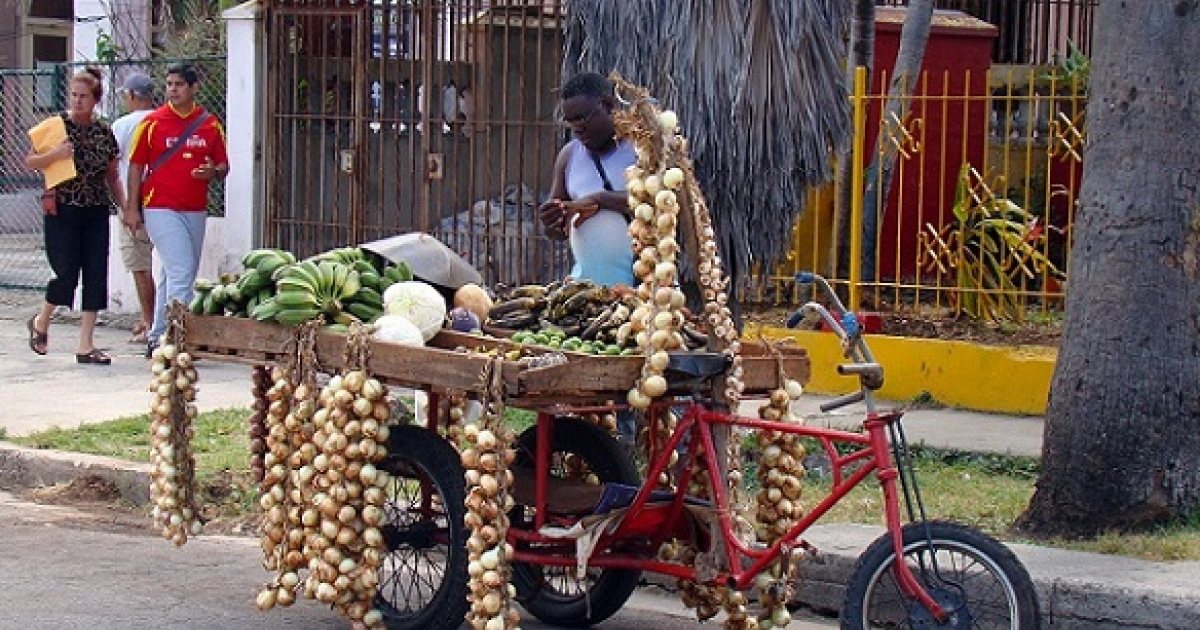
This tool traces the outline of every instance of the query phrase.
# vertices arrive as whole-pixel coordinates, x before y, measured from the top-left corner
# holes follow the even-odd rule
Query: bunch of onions
[[[646,410],[653,399],[663,396],[669,388],[664,372],[669,362],[669,352],[685,348],[682,332],[684,296],[678,285],[678,257],[680,250],[676,237],[680,205],[675,191],[684,181],[683,170],[674,166],[669,167],[653,161],[656,152],[639,144],[637,164],[625,170],[630,207],[634,209],[634,216],[629,228],[635,250],[634,274],[640,281],[638,295],[644,302],[631,314],[630,329],[645,356],[642,374],[628,394],[627,400],[633,409]],[[640,143],[654,136],[641,136]]]
[[[635,260],[634,273],[641,281],[637,292],[647,303],[646,309],[633,312],[630,327],[641,327],[635,334],[646,358],[640,379],[627,395],[631,407],[644,409],[668,388],[663,373],[670,360],[669,351],[683,346],[675,341],[683,320],[680,312],[685,301],[677,283],[677,268],[680,246],[675,227],[684,220],[692,232],[688,237],[695,238],[697,275],[704,303],[704,318],[711,344],[730,357],[731,366],[726,375],[722,402],[736,409],[744,388],[740,340],[728,303],[727,283],[710,216],[687,153],[687,142],[679,132],[675,112],[660,110],[645,90],[617,79],[618,89],[634,98],[632,112],[617,116],[617,126],[624,136],[633,138],[639,162],[626,170],[627,188],[634,217],[630,225]],[[684,588],[685,604],[692,600],[701,620],[715,615],[729,598],[728,589],[689,584]],[[729,471],[726,481],[732,505],[741,506],[738,438],[728,440],[727,466]],[[744,611],[744,605],[731,605],[730,611]],[[737,614],[744,624],[752,623],[747,615]]]
[[[747,606],[747,599],[744,593],[735,591],[729,591],[722,602],[727,615],[724,625],[725,630],[758,630],[760,626],[759,619],[749,613]]]
[[[297,573],[304,565],[303,553],[304,531],[299,512],[303,497],[291,474],[303,458],[312,456],[313,447],[303,448],[311,432],[311,418],[314,406],[314,391],[306,384],[293,385],[291,370],[278,366],[271,372],[272,384],[265,394],[267,405],[262,459],[264,471],[259,490],[259,502],[264,514],[260,527],[264,569],[276,572],[274,580],[261,589],[255,603],[263,611],[276,606],[287,606],[295,602],[295,590],[299,580]]]
[[[161,527],[163,537],[178,545],[184,545],[189,535],[197,535],[203,530],[195,500],[195,462],[192,448],[193,422],[198,412],[194,402],[198,377],[191,355],[172,343],[165,343],[154,351],[152,358],[152,372],[154,377],[149,388],[153,395],[151,404],[152,464],[150,492],[154,522]]]
[[[798,435],[773,431],[761,431],[756,435],[761,453],[757,474],[760,490],[756,493],[757,513],[757,531],[759,539],[769,544],[773,543],[785,534],[802,517],[804,512],[800,499],[805,471],[803,464],[805,449]],[[764,420],[797,423],[801,420],[790,412],[791,397],[787,389],[800,390],[797,383],[794,387],[780,388],[771,391],[769,401],[760,407],[759,414]]]
[[[466,415],[467,399],[466,393],[460,390],[455,390],[447,393],[446,398],[446,422],[438,424],[443,437],[453,444],[460,444],[463,439],[463,421]],[[418,424],[423,423],[425,419],[419,418],[415,420]]]
[[[756,496],[756,535],[762,541],[771,545],[786,534],[804,514],[801,497],[804,472],[803,462],[806,452],[799,435],[774,431],[760,431],[758,435],[758,445],[761,451],[757,476],[760,488]],[[793,593],[792,583],[782,565],[783,558],[764,571],[756,582],[759,603],[763,611],[758,618],[758,627],[765,629],[785,627],[790,621],[790,614],[786,606]],[[791,413],[791,404],[803,391],[798,382],[782,378],[783,386],[770,392],[769,399],[758,409],[759,416],[765,420],[799,424],[803,420]]]
[[[682,603],[687,607],[696,609],[698,620],[704,621],[717,615],[726,599],[729,592],[724,585],[708,585],[689,580],[677,580]],[[693,566],[697,564],[699,555],[693,545],[672,538],[659,547],[658,560],[684,565]]]
[[[617,421],[616,414],[612,412],[607,412],[603,413],[598,412],[585,414],[585,419],[601,428],[611,435],[616,436],[619,429]]]
[[[252,394],[253,398],[252,411],[249,421],[250,455],[250,468],[255,481],[261,484],[265,476],[265,463],[267,427],[266,421],[270,402],[267,393],[273,383],[272,370],[264,366],[256,366],[252,372]]]
[[[642,441],[649,445],[649,457],[653,460],[658,458],[669,440],[674,433],[677,425],[677,417],[668,409],[661,409],[656,416],[647,418],[646,426],[643,430]],[[668,470],[663,472],[657,480],[657,487],[669,491],[674,491],[676,486],[669,472],[674,469],[679,457],[678,452],[673,450],[670,454]]]
[[[296,462],[303,464],[291,474],[303,502],[299,513],[304,542],[302,556],[307,563],[308,575],[303,586],[305,595],[329,604],[354,623],[377,629],[384,628],[382,612],[372,607],[378,590],[378,570],[387,552],[381,529],[385,519],[386,490],[391,477],[375,465],[386,456],[390,408],[386,399],[386,386],[362,370],[350,370],[341,375],[332,377],[319,394],[318,407],[311,415],[311,460],[302,457]]]
[[[466,619],[475,630],[510,630],[518,627],[520,614],[514,603],[516,593],[511,581],[511,566],[509,562],[514,550],[506,540],[509,524],[507,514],[515,506],[511,493],[513,478],[511,467],[517,453],[512,449],[513,435],[503,418],[503,393],[494,382],[485,396],[482,417],[477,421],[468,421],[463,428],[464,448],[461,453],[466,485],[466,511],[464,521],[470,532],[467,542],[468,558],[468,584],[471,607]],[[491,370],[498,371],[500,367],[492,365]]]

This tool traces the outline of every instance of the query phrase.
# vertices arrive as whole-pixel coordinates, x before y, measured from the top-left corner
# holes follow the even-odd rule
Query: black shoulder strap
[[[606,191],[612,192],[614,189],[601,162],[600,156],[594,151],[588,149],[588,153],[592,159],[596,169],[602,181],[603,186]]]
[[[179,141],[170,147],[149,167],[144,176],[147,177],[164,163],[180,148],[186,143],[187,138],[209,117],[209,113],[206,111],[200,114],[184,131],[179,137]]]

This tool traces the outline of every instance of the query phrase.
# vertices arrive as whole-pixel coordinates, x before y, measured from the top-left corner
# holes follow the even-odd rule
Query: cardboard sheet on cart
[[[590,560],[601,537],[616,532],[629,512],[629,508],[620,508],[601,514],[590,515],[582,518],[569,527],[551,525],[543,526],[538,533],[548,538],[575,539],[577,569],[580,575],[585,574]],[[683,507],[692,527],[706,529],[711,540],[719,540],[719,533],[719,515],[714,508],[689,503],[685,503]],[[668,502],[646,504],[646,508],[667,509]]]

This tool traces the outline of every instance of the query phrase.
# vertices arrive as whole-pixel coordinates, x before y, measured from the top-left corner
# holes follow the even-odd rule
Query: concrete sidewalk
[[[0,308],[0,375],[6,408],[0,426],[11,435],[24,435],[51,427],[67,428],[145,412],[149,402],[149,367],[142,346],[128,343],[128,323],[115,320],[97,329],[97,346],[109,349],[114,361],[111,366],[77,365],[73,355],[79,327],[67,317],[57,319],[50,331],[50,355],[37,356],[28,349],[25,322],[29,314]],[[1011,545],[1038,584],[1046,627],[1078,629],[1198,629],[1200,621],[1200,562],[1159,563],[1024,545]],[[1003,416],[944,409],[917,409],[906,414],[905,428],[910,442],[957,449],[1039,456],[1042,433],[1041,418]],[[807,538],[819,547],[823,562],[805,564],[805,582],[799,590],[801,601],[820,609],[835,610],[840,607],[843,587],[858,554],[882,529],[849,525],[817,526]],[[146,466],[69,454],[31,451],[0,442],[0,487],[66,480],[86,469],[127,475],[124,484],[134,496],[144,493]],[[198,401],[201,410],[250,406],[250,367],[206,360],[201,362]],[[863,410],[859,404],[809,420],[832,426],[854,427]],[[807,395],[799,405],[808,417],[825,398]]]

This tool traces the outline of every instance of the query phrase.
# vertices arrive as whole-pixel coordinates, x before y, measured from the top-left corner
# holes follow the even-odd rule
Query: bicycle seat
[[[732,363],[731,357],[717,352],[687,351],[689,352],[671,352],[667,368],[663,371],[670,387],[679,387],[706,381],[725,372]]]

